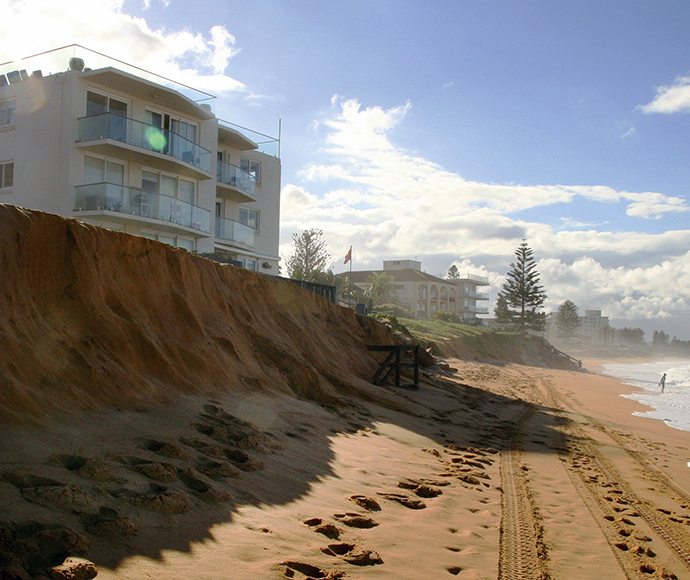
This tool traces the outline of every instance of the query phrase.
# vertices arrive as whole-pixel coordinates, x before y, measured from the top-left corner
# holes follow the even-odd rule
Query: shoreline
[[[677,391],[673,383],[667,385],[666,392],[662,394],[656,380],[665,372],[682,369],[690,368],[690,359],[681,359],[673,357],[646,361],[615,362],[603,363],[609,365],[626,367],[627,375],[631,372],[637,375],[637,379],[624,376],[620,373],[611,372],[607,375],[617,379],[630,388],[631,392],[622,394],[622,397],[640,403],[645,409],[634,413],[638,417],[660,421],[673,429],[684,431],[690,431],[690,423],[685,422],[685,415],[679,407],[688,405],[687,395],[681,391]],[[658,367],[651,373],[647,366]]]

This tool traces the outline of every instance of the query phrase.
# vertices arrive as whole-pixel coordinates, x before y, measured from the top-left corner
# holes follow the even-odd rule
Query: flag
[[[344,259],[344,264],[347,264],[352,258],[352,247],[350,247],[350,248]]]

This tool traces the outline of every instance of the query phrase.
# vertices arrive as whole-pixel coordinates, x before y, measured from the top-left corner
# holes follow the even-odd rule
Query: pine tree
[[[567,300],[559,306],[556,315],[556,324],[558,336],[567,340],[573,338],[576,334],[581,324],[578,307],[571,300]]]
[[[506,281],[498,298],[505,300],[505,307],[517,329],[523,332],[528,329],[539,331],[543,331],[546,323],[546,314],[539,311],[547,297],[543,287],[539,284],[540,278],[534,261],[533,252],[524,239],[515,252],[517,259],[516,263],[511,263],[511,268],[506,277]]]
[[[497,298],[494,313],[497,322],[503,324],[511,324],[514,320],[514,313],[509,309],[506,298],[500,294],[499,294]]]
[[[293,250],[286,262],[288,276],[291,278],[315,282],[323,282],[324,274],[328,273],[327,268],[331,260],[331,256],[328,252],[326,243],[323,239],[323,231],[319,229],[304,230],[301,234],[294,233],[292,245]]]
[[[452,264],[449,268],[446,277],[446,279],[453,280],[459,279],[460,277],[460,273],[456,264]]]

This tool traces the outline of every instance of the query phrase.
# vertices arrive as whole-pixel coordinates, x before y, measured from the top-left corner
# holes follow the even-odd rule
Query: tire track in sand
[[[522,468],[520,445],[520,437],[523,426],[535,410],[529,406],[518,414],[509,430],[505,449],[501,454],[500,471],[503,491],[501,501],[502,511],[500,529],[498,580],[547,580],[549,575],[546,568],[546,551],[542,539],[541,528],[529,485]]]
[[[612,432],[594,418],[582,414],[558,393],[548,380],[541,379],[545,394],[535,387],[534,394],[555,413],[563,418],[563,425],[570,435],[565,434],[566,445],[560,455],[573,484],[597,522],[625,574],[630,578],[648,578],[652,575],[663,578],[677,578],[674,574],[655,563],[656,553],[651,549],[652,539],[637,529],[634,519],[641,518],[658,538],[662,540],[674,555],[690,571],[690,538],[683,528],[663,515],[664,513],[638,494],[615,466],[598,450],[598,444],[574,421],[566,416],[566,411],[576,414],[592,427],[607,434],[640,465],[647,467],[647,461],[641,462],[641,456],[628,448],[620,437],[613,437]],[[684,498],[685,494],[655,467],[656,481],[665,482],[667,489]]]

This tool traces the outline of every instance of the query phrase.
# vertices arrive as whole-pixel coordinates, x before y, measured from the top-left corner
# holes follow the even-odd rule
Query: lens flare
[[[146,140],[153,150],[159,151],[164,149],[167,143],[167,139],[163,133],[159,128],[151,127],[147,129],[146,128],[145,137]]]

